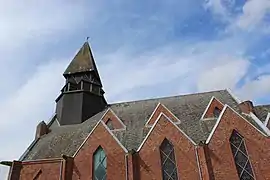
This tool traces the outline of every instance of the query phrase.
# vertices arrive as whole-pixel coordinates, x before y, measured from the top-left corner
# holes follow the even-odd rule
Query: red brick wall
[[[153,113],[153,114],[150,118],[147,125],[151,125],[149,126],[153,125],[160,114],[161,113],[165,114],[168,117],[174,122],[179,122],[177,118],[169,111],[168,112],[168,108],[167,110],[164,105],[160,104],[159,103],[157,107]]]
[[[20,180],[33,180],[37,174],[41,171],[39,176],[38,180],[59,180],[61,163],[61,160],[46,160],[44,161],[27,162],[23,162],[22,164],[22,168],[20,174]]]
[[[125,158],[125,153],[123,149],[119,145],[116,141],[100,122],[99,124],[87,140],[78,153],[74,158],[73,173],[73,180],[77,180],[80,178],[81,180],[88,179],[92,180],[92,158],[94,153],[99,146],[103,148],[106,154],[107,158],[107,180],[124,180],[126,171]]]
[[[138,159],[140,170],[140,179],[143,180],[152,180],[150,179],[160,180],[162,179],[162,175],[160,158],[160,154],[159,147],[164,139],[167,138],[174,146],[175,155],[178,171],[178,175],[181,180],[187,179],[188,180],[194,180],[199,179],[198,166],[196,161],[195,146],[169,121],[167,119],[165,116],[161,116],[158,122],[151,133],[139,152],[139,161]]]
[[[200,169],[203,180],[207,180],[214,179],[219,180],[226,179],[239,179],[236,170],[230,147],[229,141],[233,128],[237,131],[244,137],[247,148],[256,179],[259,180],[270,179],[270,161],[270,138],[265,137],[252,126],[228,107],[223,115],[219,124],[208,145],[201,146],[196,150],[199,158]],[[194,144],[177,128],[164,116],[161,116],[159,120],[139,152],[134,153],[129,153],[127,162],[128,164],[129,180],[161,180],[162,176],[159,146],[166,137],[174,146],[176,160],[178,171],[178,175],[180,179],[194,180],[199,179],[199,172],[198,163],[196,159],[196,152]],[[126,161],[125,157],[126,153],[104,126],[103,122],[99,124],[73,159],[70,159],[70,164],[65,169],[74,168],[72,173],[66,172],[65,180],[69,180],[69,176],[72,174],[72,180],[92,180],[92,158],[95,151],[100,145],[103,148],[107,156],[107,180],[126,180]],[[57,160],[46,160],[30,162],[22,162],[22,167],[20,173],[20,180],[32,180],[37,173],[41,170],[41,174],[39,180],[50,180],[59,179],[62,159]]]
[[[125,127],[120,123],[118,119],[113,112],[109,109],[103,117],[102,120],[105,122],[103,123],[107,123],[109,120],[109,118],[112,122],[114,128],[117,129],[121,129]]]
[[[208,108],[208,109],[205,114],[203,118],[210,118],[214,117],[214,113],[213,113],[216,106],[221,112],[222,110],[224,106],[224,105],[219,102],[216,98],[214,98],[209,107]]]
[[[211,163],[213,167],[213,172],[216,179],[239,179],[237,173],[229,142],[229,139],[233,130],[234,129],[244,137],[247,149],[254,172],[255,176],[257,180],[261,180],[270,179],[270,162],[269,164],[270,157],[270,153],[269,149],[270,145],[270,139],[265,137],[247,122],[237,115],[234,111],[229,108],[227,108],[208,146]]]

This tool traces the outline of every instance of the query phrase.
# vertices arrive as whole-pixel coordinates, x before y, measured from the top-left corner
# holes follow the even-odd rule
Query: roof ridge
[[[255,107],[261,107],[270,106],[270,104],[261,104],[254,106]]]
[[[200,95],[210,93],[218,92],[227,91],[226,89],[219,89],[221,90],[216,90],[210,91],[200,92],[185,94],[180,95],[166,96],[154,98],[143,99],[139,100],[134,100],[121,102],[117,102],[115,103],[109,104],[109,106],[122,104],[127,103],[143,102],[148,101],[155,100],[159,100],[178,97],[183,97],[196,95]]]

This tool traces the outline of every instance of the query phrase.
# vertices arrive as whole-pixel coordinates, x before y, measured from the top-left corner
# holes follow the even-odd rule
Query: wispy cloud
[[[35,128],[38,122],[48,119],[54,110],[54,100],[57,96],[64,82],[61,75],[66,66],[85,37],[91,35],[91,42],[108,101],[113,102],[165,95],[212,90],[217,89],[230,88],[244,99],[256,99],[266,95],[270,89],[268,85],[270,69],[266,63],[256,64],[249,53],[249,49],[257,45],[254,41],[258,36],[264,36],[259,27],[267,27],[268,1],[262,0],[249,0],[240,5],[234,0],[208,0],[201,4],[194,0],[185,0],[181,1],[171,0],[165,3],[152,0],[146,3],[141,1],[129,2],[120,0],[116,2],[106,1],[94,1],[90,4],[85,1],[66,2],[49,0],[41,2],[31,1],[22,3],[13,1],[0,1],[0,50],[2,57],[0,58],[2,83],[0,109],[2,120],[0,124],[0,142],[5,145],[5,149],[0,149],[1,159],[15,159],[19,157],[34,137]],[[194,24],[194,19],[199,19],[204,22],[212,21],[206,28],[203,23]],[[208,29],[217,29],[208,39]],[[266,59],[270,54],[266,51],[260,54]],[[193,36],[191,32],[203,33],[199,36]],[[20,134],[19,144],[17,138],[14,134]],[[202,6],[211,11],[210,15]],[[235,11],[235,5],[240,10]],[[248,34],[251,28],[253,33]],[[262,7],[259,2],[264,3]],[[231,29],[227,33],[226,29]]]

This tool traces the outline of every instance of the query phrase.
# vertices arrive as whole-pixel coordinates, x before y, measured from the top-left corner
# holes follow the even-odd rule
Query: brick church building
[[[135,101],[110,104],[106,101],[102,84],[89,44],[85,42],[63,74],[66,80],[60,94],[56,99],[56,108],[55,113],[47,124],[43,121],[37,125],[35,139],[22,155],[20,159],[12,162],[1,162],[10,166],[9,180],[240,180],[270,180],[270,105],[254,106],[251,101],[240,101],[228,90],[224,90]]]

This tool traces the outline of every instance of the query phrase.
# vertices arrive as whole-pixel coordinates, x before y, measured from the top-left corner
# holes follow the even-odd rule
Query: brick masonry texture
[[[215,98],[214,98],[207,110],[203,118],[210,118],[214,117],[214,114],[213,113],[215,108],[218,108],[221,112],[222,110],[224,106],[224,105]]]
[[[255,176],[257,180],[266,180],[270,179],[270,149],[270,141],[269,137],[266,137],[259,132],[251,125],[229,108],[227,108],[208,146],[211,161],[214,175],[215,179],[238,179],[237,173],[229,142],[229,139],[233,130],[234,129],[244,137],[247,149],[251,164],[253,168]]]
[[[195,180],[199,179],[208,180],[239,180],[230,147],[229,139],[234,129],[244,137],[248,153],[256,180],[266,180],[270,179],[270,150],[270,138],[265,136],[230,108],[227,107],[208,144],[202,143],[198,145],[194,145],[176,126],[163,115],[159,119],[141,148],[138,152],[135,151],[126,153],[116,140],[108,130],[103,123],[99,123],[90,135],[74,157],[69,159],[69,163],[64,166],[64,159],[54,160],[44,160],[29,162],[21,162],[14,161],[10,178],[12,180],[33,180],[37,174],[37,180],[59,180],[60,176],[65,180],[93,180],[92,173],[93,154],[100,145],[103,148],[107,156],[107,180],[126,180],[128,175],[128,180],[161,180],[162,176],[160,154],[159,146],[166,137],[174,146],[178,175],[179,179],[184,180]],[[210,106],[218,105],[216,101],[212,101],[214,105]],[[164,112],[160,110],[156,113]],[[60,172],[62,166],[62,176]]]

